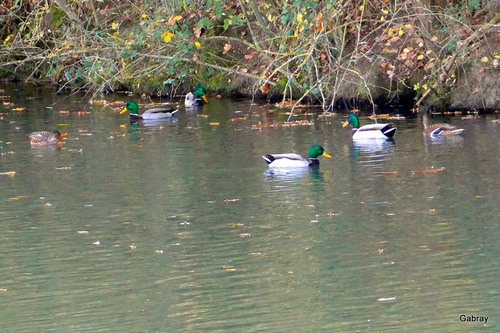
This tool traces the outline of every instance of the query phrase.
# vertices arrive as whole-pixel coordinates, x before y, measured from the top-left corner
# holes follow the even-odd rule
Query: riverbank
[[[381,107],[432,108],[439,110],[479,110],[494,111],[500,108],[500,41],[498,5],[495,1],[474,2],[460,8],[451,2],[442,3],[402,1],[395,4],[359,2],[298,1],[294,5],[275,2],[264,3],[240,1],[231,5],[216,0],[205,5],[192,0],[177,4],[166,1],[141,2],[93,1],[77,4],[62,0],[44,1],[39,0],[20,7],[9,1],[0,6],[0,41],[0,76],[4,79],[53,84],[58,90],[84,90],[99,92],[125,90],[143,94],[174,96],[185,94],[197,86],[204,86],[210,95],[241,96],[292,101],[291,107],[304,103],[320,104],[324,109],[377,105]]]

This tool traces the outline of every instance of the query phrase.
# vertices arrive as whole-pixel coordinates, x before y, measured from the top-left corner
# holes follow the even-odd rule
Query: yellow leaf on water
[[[437,36],[433,36],[431,39],[431,41],[434,41],[432,42],[437,41],[438,37]]]
[[[193,44],[197,47],[200,47],[202,45],[197,41]]]
[[[481,60],[481,62],[486,63],[488,62],[488,57],[484,56],[486,57],[482,57]]]

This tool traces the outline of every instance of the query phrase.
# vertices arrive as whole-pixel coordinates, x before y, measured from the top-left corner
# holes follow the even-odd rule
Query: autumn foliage
[[[473,66],[477,72],[498,69],[500,58],[499,8],[496,0],[436,1],[417,1],[357,0],[353,1],[311,0],[249,0],[227,1],[220,0],[148,1],[89,0],[85,1],[49,0],[8,1],[0,3],[0,73],[8,79],[17,76],[27,80],[50,81],[62,88],[85,89],[96,91],[123,89],[173,95],[184,93],[194,86],[203,85],[212,93],[277,93],[296,104],[305,100],[316,101],[327,110],[340,100],[364,100],[374,104],[380,97],[387,101],[396,100],[403,95],[413,94],[416,102],[424,96],[433,101],[446,100],[467,66]]]

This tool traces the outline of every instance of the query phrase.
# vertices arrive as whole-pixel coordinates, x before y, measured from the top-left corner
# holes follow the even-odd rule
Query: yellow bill
[[[325,152],[322,154],[322,155],[328,158],[332,158],[332,156]]]
[[[126,112],[127,110],[126,106],[125,108],[122,109],[120,113],[121,114]]]
[[[207,104],[208,102],[208,100],[206,96],[204,94],[202,97]]]
[[[343,128],[349,125],[349,123],[346,119],[346,121],[342,123],[342,128]]]

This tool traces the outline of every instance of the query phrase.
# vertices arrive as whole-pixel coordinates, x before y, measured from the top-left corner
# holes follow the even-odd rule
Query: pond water
[[[442,332],[498,331],[500,316],[500,227],[500,182],[497,168],[500,164],[500,127],[491,116],[443,119],[466,129],[461,137],[430,142],[421,135],[422,126],[416,118],[393,120],[398,128],[394,141],[375,145],[353,145],[348,130],[340,128],[346,114],[336,114],[317,122],[315,114],[292,116],[293,123],[287,123],[287,109],[211,98],[209,104],[198,110],[181,109],[172,121],[131,123],[111,101],[131,99],[125,96],[105,96],[108,105],[99,100],[92,104],[84,94],[56,96],[53,91],[13,85],[1,87],[0,124],[0,318],[2,332],[387,332],[391,331]],[[297,172],[270,171],[260,155],[287,152],[306,153],[312,144],[322,144],[333,159],[320,158],[320,169]],[[56,129],[68,133],[61,148],[31,148],[27,136],[31,131]],[[488,322],[461,322],[460,315],[488,317]],[[148,101],[134,97],[144,108]],[[373,121],[362,117],[362,124]]]

